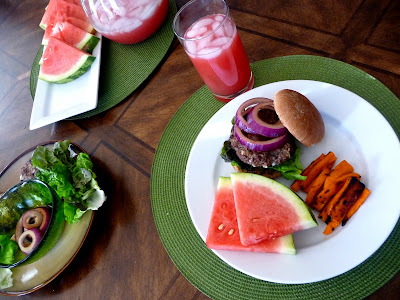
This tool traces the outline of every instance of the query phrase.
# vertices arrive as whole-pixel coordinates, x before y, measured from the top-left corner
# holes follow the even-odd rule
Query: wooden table
[[[0,8],[0,169],[4,168],[16,155],[33,146],[45,141],[57,139],[70,139],[79,144],[89,152],[98,170],[98,178],[109,199],[96,215],[90,232],[81,250],[73,261],[55,280],[26,298],[42,297],[60,299],[208,299],[182,276],[168,256],[159,238],[153,219],[150,200],[150,180],[152,163],[158,142],[168,122],[180,106],[203,84],[180,44],[175,39],[165,59],[146,82],[123,102],[106,112],[88,119],[76,121],[61,121],[33,131],[29,131],[29,121],[33,102],[29,90],[29,79],[31,66],[43,35],[38,25],[48,0],[1,0]],[[400,50],[399,37],[400,3],[392,0],[282,1],[228,0],[232,14],[251,62],[287,55],[304,54],[329,57],[343,61],[359,68],[377,78],[399,97],[400,93]],[[400,294],[400,273],[367,299],[392,299]],[[177,6],[181,7],[187,0],[177,0]]]

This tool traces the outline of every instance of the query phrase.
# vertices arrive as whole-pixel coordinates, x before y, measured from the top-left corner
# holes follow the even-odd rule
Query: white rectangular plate
[[[95,35],[101,39],[92,54],[96,58],[89,70],[80,77],[73,81],[63,84],[57,84],[51,83],[38,79],[38,80],[31,116],[30,125],[30,131],[47,125],[88,111],[96,108],[98,100],[98,90],[101,55],[102,36],[98,33]]]

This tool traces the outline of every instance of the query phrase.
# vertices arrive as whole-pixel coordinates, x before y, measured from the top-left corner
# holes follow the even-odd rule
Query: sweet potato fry
[[[343,227],[344,226],[350,218],[359,208],[365,201],[370,194],[372,192],[366,188],[365,187],[362,193],[355,203],[351,206],[347,213],[342,222]]]
[[[321,154],[318,158],[311,163],[307,168],[302,171],[301,175],[306,176],[307,176],[311,169],[321,160],[326,156],[325,154]],[[304,181],[300,180],[295,180],[291,186],[291,189],[296,192],[297,192],[300,190],[301,186]]]
[[[309,172],[306,179],[301,185],[301,186],[303,190],[307,190],[309,186],[322,171],[325,167],[332,168],[336,160],[336,156],[333,152],[329,152],[326,156],[321,159]]]
[[[336,221],[330,221],[327,225],[323,233],[326,235],[327,235],[331,234],[334,230],[334,229],[340,225],[340,223],[338,224],[337,225]]]
[[[337,193],[331,198],[329,200],[325,205],[321,211],[318,217],[322,219],[324,222],[329,223],[330,220],[328,220],[329,214],[330,216],[330,211],[340,198],[341,196],[346,190],[351,181],[351,177],[348,177],[345,182],[341,188],[338,193]]]
[[[331,234],[340,224],[345,225],[348,220],[358,209],[364,202],[370,192],[360,180],[361,176],[355,172],[353,166],[345,160],[341,161],[333,170],[332,168],[336,161],[336,156],[332,151],[327,154],[323,154],[310,164],[301,174],[307,177],[305,181],[295,180],[291,186],[292,190],[296,192],[301,189],[307,194],[305,202],[309,207],[320,212],[318,217],[324,221],[327,225],[324,231],[325,235]]]
[[[329,217],[330,221],[328,224],[329,229],[327,228],[324,233],[328,234],[333,231],[337,227],[338,227],[346,215],[351,206],[354,204],[362,193],[365,187],[365,185],[359,181],[356,177],[351,177],[349,183],[344,191],[340,195],[336,202],[332,207],[327,213]]]
[[[347,173],[333,180],[328,181],[328,178],[331,178],[330,174],[326,179],[323,188],[315,198],[314,204],[314,208],[318,211],[321,211],[326,203],[336,194],[337,194],[342,187],[347,178],[352,177],[356,177],[359,181],[360,177],[361,176],[357,173]]]
[[[312,208],[314,205],[315,198],[319,193],[322,189],[325,181],[331,171],[330,168],[327,167],[323,169],[323,170],[312,183],[309,187],[309,190],[306,198],[305,203]]]
[[[346,160],[343,160],[333,169],[330,175],[326,180],[326,184],[328,185],[332,183],[334,181],[341,176],[346,174],[351,173],[355,170],[354,169]]]

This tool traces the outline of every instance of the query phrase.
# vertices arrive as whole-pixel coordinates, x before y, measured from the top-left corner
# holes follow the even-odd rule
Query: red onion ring
[[[22,219],[22,226],[27,229],[38,228],[39,228],[43,221],[43,216],[41,212],[34,210],[36,209],[33,209],[26,211],[23,215],[21,219]]]
[[[253,98],[251,99],[246,101],[240,105],[236,113],[235,118],[235,124],[241,129],[246,132],[251,133],[257,133],[252,129],[251,129],[248,123],[245,118],[246,114],[250,113],[252,109],[250,106],[255,105],[261,103],[265,103],[271,105],[273,105],[273,100],[266,98]]]
[[[276,137],[281,136],[289,132],[280,120],[274,124],[269,124],[262,120],[259,116],[259,112],[264,109],[269,109],[275,111],[273,105],[269,105],[265,103],[260,103],[255,106],[249,114],[247,118],[247,122],[249,127],[256,133],[268,137]]]
[[[281,147],[286,143],[289,141],[290,135],[288,133],[278,137],[265,141],[256,141],[252,140],[245,136],[239,127],[235,125],[234,128],[234,132],[236,137],[241,144],[247,148],[254,151],[272,151],[277,149]]]
[[[22,233],[18,240],[18,245],[23,253],[27,255],[35,249],[35,248],[40,242],[43,236],[43,232],[41,231],[37,228],[33,228],[31,229],[26,231]]]
[[[43,220],[42,218],[42,223],[40,224],[39,229],[44,232],[47,228],[49,225],[51,217],[51,213],[49,208],[47,207],[38,207],[40,208],[35,208],[34,210],[39,212],[42,214]]]
[[[249,127],[245,117],[252,112],[253,108],[254,107],[249,107],[251,108],[246,109],[240,118],[236,117],[235,118],[235,125],[236,125],[242,130],[248,133],[254,134],[258,134]]]

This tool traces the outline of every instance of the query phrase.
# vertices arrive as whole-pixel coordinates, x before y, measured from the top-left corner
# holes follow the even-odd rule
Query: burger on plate
[[[229,140],[225,141],[221,154],[222,159],[229,163],[239,172],[245,172],[258,174],[271,178],[283,177],[290,180],[305,179],[301,174],[302,168],[299,158],[300,149],[296,141],[307,147],[319,143],[325,134],[325,128],[323,120],[318,110],[304,95],[292,90],[285,89],[276,93],[273,100],[265,98],[254,98],[246,101],[239,107],[235,116]]]

